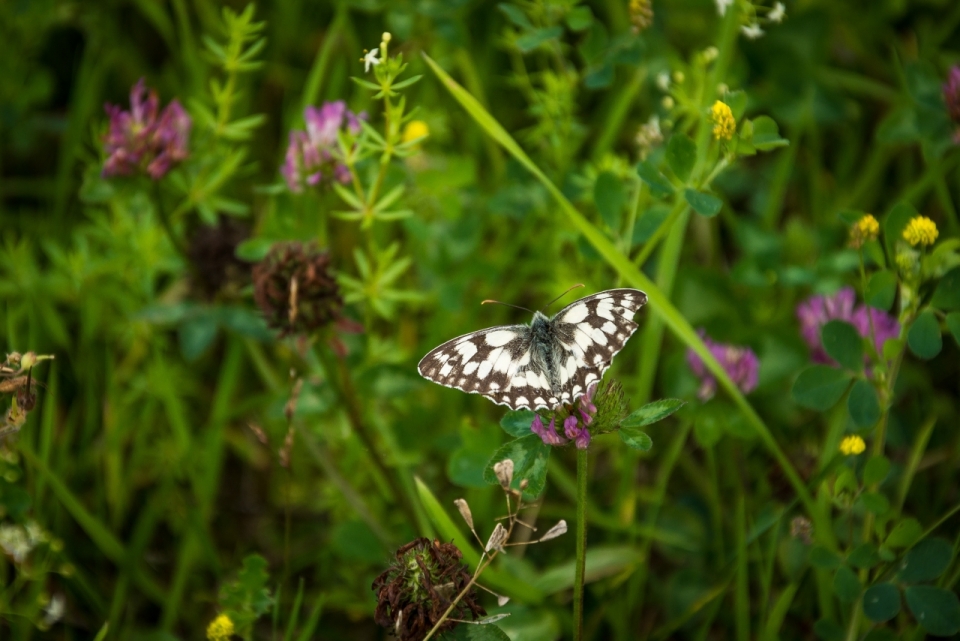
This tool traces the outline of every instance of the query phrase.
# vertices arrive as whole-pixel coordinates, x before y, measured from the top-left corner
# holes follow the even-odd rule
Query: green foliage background
[[[950,1],[798,2],[757,41],[738,34],[746,3],[735,4],[723,18],[707,0],[653,0],[653,25],[634,35],[628,3],[622,0],[270,2],[258,3],[245,48],[266,37],[250,68],[211,54],[205,39],[227,44],[235,36],[215,1],[10,1],[0,5],[0,349],[56,355],[36,368],[39,402],[19,433],[5,438],[0,495],[4,525],[36,523],[51,535],[23,562],[0,556],[0,630],[5,638],[92,639],[107,622],[106,639],[197,639],[220,611],[232,612],[246,638],[386,639],[374,622],[371,583],[401,545],[418,536],[452,538],[477,562],[451,501],[466,497],[484,537],[504,510],[502,493],[483,479],[491,454],[519,433],[501,430],[502,407],[420,379],[416,361],[441,341],[488,325],[528,321],[526,312],[478,304],[488,297],[535,309],[576,282],[591,293],[621,285],[646,289],[651,303],[636,317],[641,326],[607,375],[621,382],[632,410],[661,397],[690,401],[677,415],[647,428],[654,447],[635,451],[613,436],[596,438],[590,450],[585,638],[888,639],[960,632],[957,469],[960,462],[960,275],[956,270],[960,161],[941,91],[949,66],[960,62],[960,6]],[[403,89],[407,108],[431,135],[386,167],[381,196],[401,186],[397,220],[351,221],[349,196],[329,190],[290,195],[278,171],[291,129],[303,127],[303,107],[341,99],[382,133],[383,107],[354,77],[371,80],[359,60],[386,32],[420,81]],[[837,339],[852,357],[829,352],[850,371],[813,369],[794,314],[800,300],[847,284],[896,314],[907,280],[893,264],[900,229],[918,212],[936,221],[943,249],[917,294],[889,392],[877,402],[859,343]],[[247,266],[203,254],[230,219],[248,238],[238,255],[256,260],[277,240],[323,240],[348,294],[346,312],[365,332],[342,336],[350,354],[341,362],[317,340],[277,339],[253,303]],[[167,102],[177,97],[194,117],[190,161],[161,183],[102,179],[103,102],[122,104],[140,76]],[[481,582],[512,597],[500,626],[513,639],[570,638],[574,543],[571,535],[501,557]],[[704,349],[697,328],[720,341],[753,348],[761,362],[758,388],[746,398],[722,375],[717,396],[703,404],[684,354]],[[537,526],[576,520],[575,452],[571,446],[539,460],[547,476]],[[752,120],[755,155],[734,154],[721,172],[707,176],[717,157],[708,110],[721,83],[731,91],[739,126]],[[850,223],[864,211],[881,220],[882,239],[865,250],[868,270],[893,281],[862,290],[859,252],[847,246]],[[658,114],[667,140],[642,160],[636,131]],[[871,449],[859,458],[837,455],[847,433],[862,434]],[[296,378],[302,378],[290,448],[285,408]],[[43,613],[54,594],[65,600],[65,618],[48,626]],[[373,155],[357,165],[364,185],[374,184],[380,163]],[[813,521],[811,537],[796,531],[798,515]],[[666,104],[661,74],[668,74],[672,104]]]

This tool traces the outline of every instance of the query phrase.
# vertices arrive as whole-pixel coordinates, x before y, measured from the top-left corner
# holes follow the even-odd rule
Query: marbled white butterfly
[[[555,409],[564,404],[572,404],[600,379],[638,326],[632,319],[636,311],[648,301],[645,292],[633,289],[612,289],[577,300],[550,318],[536,311],[530,325],[497,326],[457,337],[432,350],[419,362],[418,369],[423,377],[445,386],[482,395],[498,404],[514,409]]]

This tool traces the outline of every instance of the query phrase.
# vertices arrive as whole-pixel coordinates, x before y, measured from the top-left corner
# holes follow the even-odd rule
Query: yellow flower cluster
[[[866,445],[862,437],[855,435],[844,437],[841,442],[839,448],[842,454],[846,456],[857,455],[865,451]]]
[[[851,245],[855,248],[860,248],[866,242],[874,240],[878,237],[879,231],[879,224],[875,217],[870,214],[866,214],[857,221],[851,229]]]
[[[736,121],[729,106],[723,102],[718,100],[714,104],[711,109],[711,116],[714,123],[713,134],[717,140],[731,140],[735,134],[736,128]]]
[[[235,630],[234,624],[228,615],[224,614],[220,614],[208,626],[206,634],[209,641],[226,641],[234,634]]]
[[[929,218],[922,216],[911,218],[903,233],[903,238],[912,246],[922,245],[926,246],[931,245],[935,242],[938,236],[938,231],[935,223]]]
[[[429,135],[429,127],[423,120],[412,120],[405,127],[402,134],[402,141],[406,143]]]
[[[634,34],[638,34],[643,31],[651,25],[653,21],[653,15],[652,0],[630,0],[628,7],[628,11]]]

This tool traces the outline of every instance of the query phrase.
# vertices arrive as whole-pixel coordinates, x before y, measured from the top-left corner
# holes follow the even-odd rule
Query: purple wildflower
[[[705,331],[701,329],[699,334],[712,355],[721,365],[732,380],[742,392],[749,393],[755,389],[758,381],[759,361],[755,353],[750,348],[715,342],[706,335]],[[716,390],[717,384],[716,378],[707,368],[701,357],[691,349],[687,350],[687,362],[694,374],[701,379],[701,386],[698,392],[698,397],[702,400],[707,400],[713,396]]]
[[[156,91],[146,88],[145,81],[142,77],[132,88],[130,94],[130,111],[126,111],[117,105],[105,104],[105,110],[110,118],[109,130],[103,138],[104,147],[107,157],[102,170],[103,177],[133,174],[143,170],[154,180],[159,180],[176,164],[187,158],[189,137],[192,122],[189,116],[176,99],[172,100],[158,117],[159,101]]]
[[[536,414],[531,425],[532,432],[539,435],[546,445],[565,445],[569,440],[573,440],[578,449],[586,449],[590,443],[591,435],[587,426],[592,422],[597,409],[593,402],[593,396],[596,390],[597,385],[592,385],[585,394],[578,399],[577,405],[563,421],[563,428],[566,439],[558,434],[555,427],[555,418],[551,418],[550,425],[545,427],[540,416]]]
[[[947,82],[943,84],[942,89],[944,100],[946,104],[949,117],[955,123],[960,125],[960,66],[954,65],[950,70],[947,77]],[[954,134],[954,142],[960,144],[960,128]]]
[[[544,443],[548,445],[561,445],[566,443],[566,440],[561,437],[556,431],[555,424],[555,419],[551,419],[549,426],[544,426],[541,418],[538,413],[533,420],[531,427],[532,432],[540,436]]]
[[[284,164],[281,171],[292,193],[301,193],[306,186],[314,186],[324,182],[328,183],[335,180],[342,183],[350,182],[350,174],[348,169],[338,158],[338,134],[344,127],[352,134],[356,135],[360,130],[360,120],[365,114],[356,115],[348,109],[343,101],[325,102],[320,108],[310,106],[305,109],[306,130],[291,130]]]
[[[800,304],[797,309],[797,314],[801,327],[801,335],[812,351],[812,357],[815,362],[827,364],[835,364],[823,348],[820,335],[823,325],[832,320],[841,320],[850,323],[862,337],[867,338],[870,334],[870,321],[873,320],[874,342],[877,352],[881,352],[885,341],[899,336],[900,326],[895,318],[881,310],[864,305],[854,306],[856,297],[853,288],[845,287],[832,296],[818,295],[810,298]]]

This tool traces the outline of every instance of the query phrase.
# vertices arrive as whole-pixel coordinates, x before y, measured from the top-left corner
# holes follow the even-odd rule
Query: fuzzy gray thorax
[[[561,351],[559,338],[556,334],[556,325],[553,320],[536,310],[530,325],[531,337],[531,367],[543,372],[550,384],[554,394],[558,394],[561,386],[558,369],[560,363]]]

